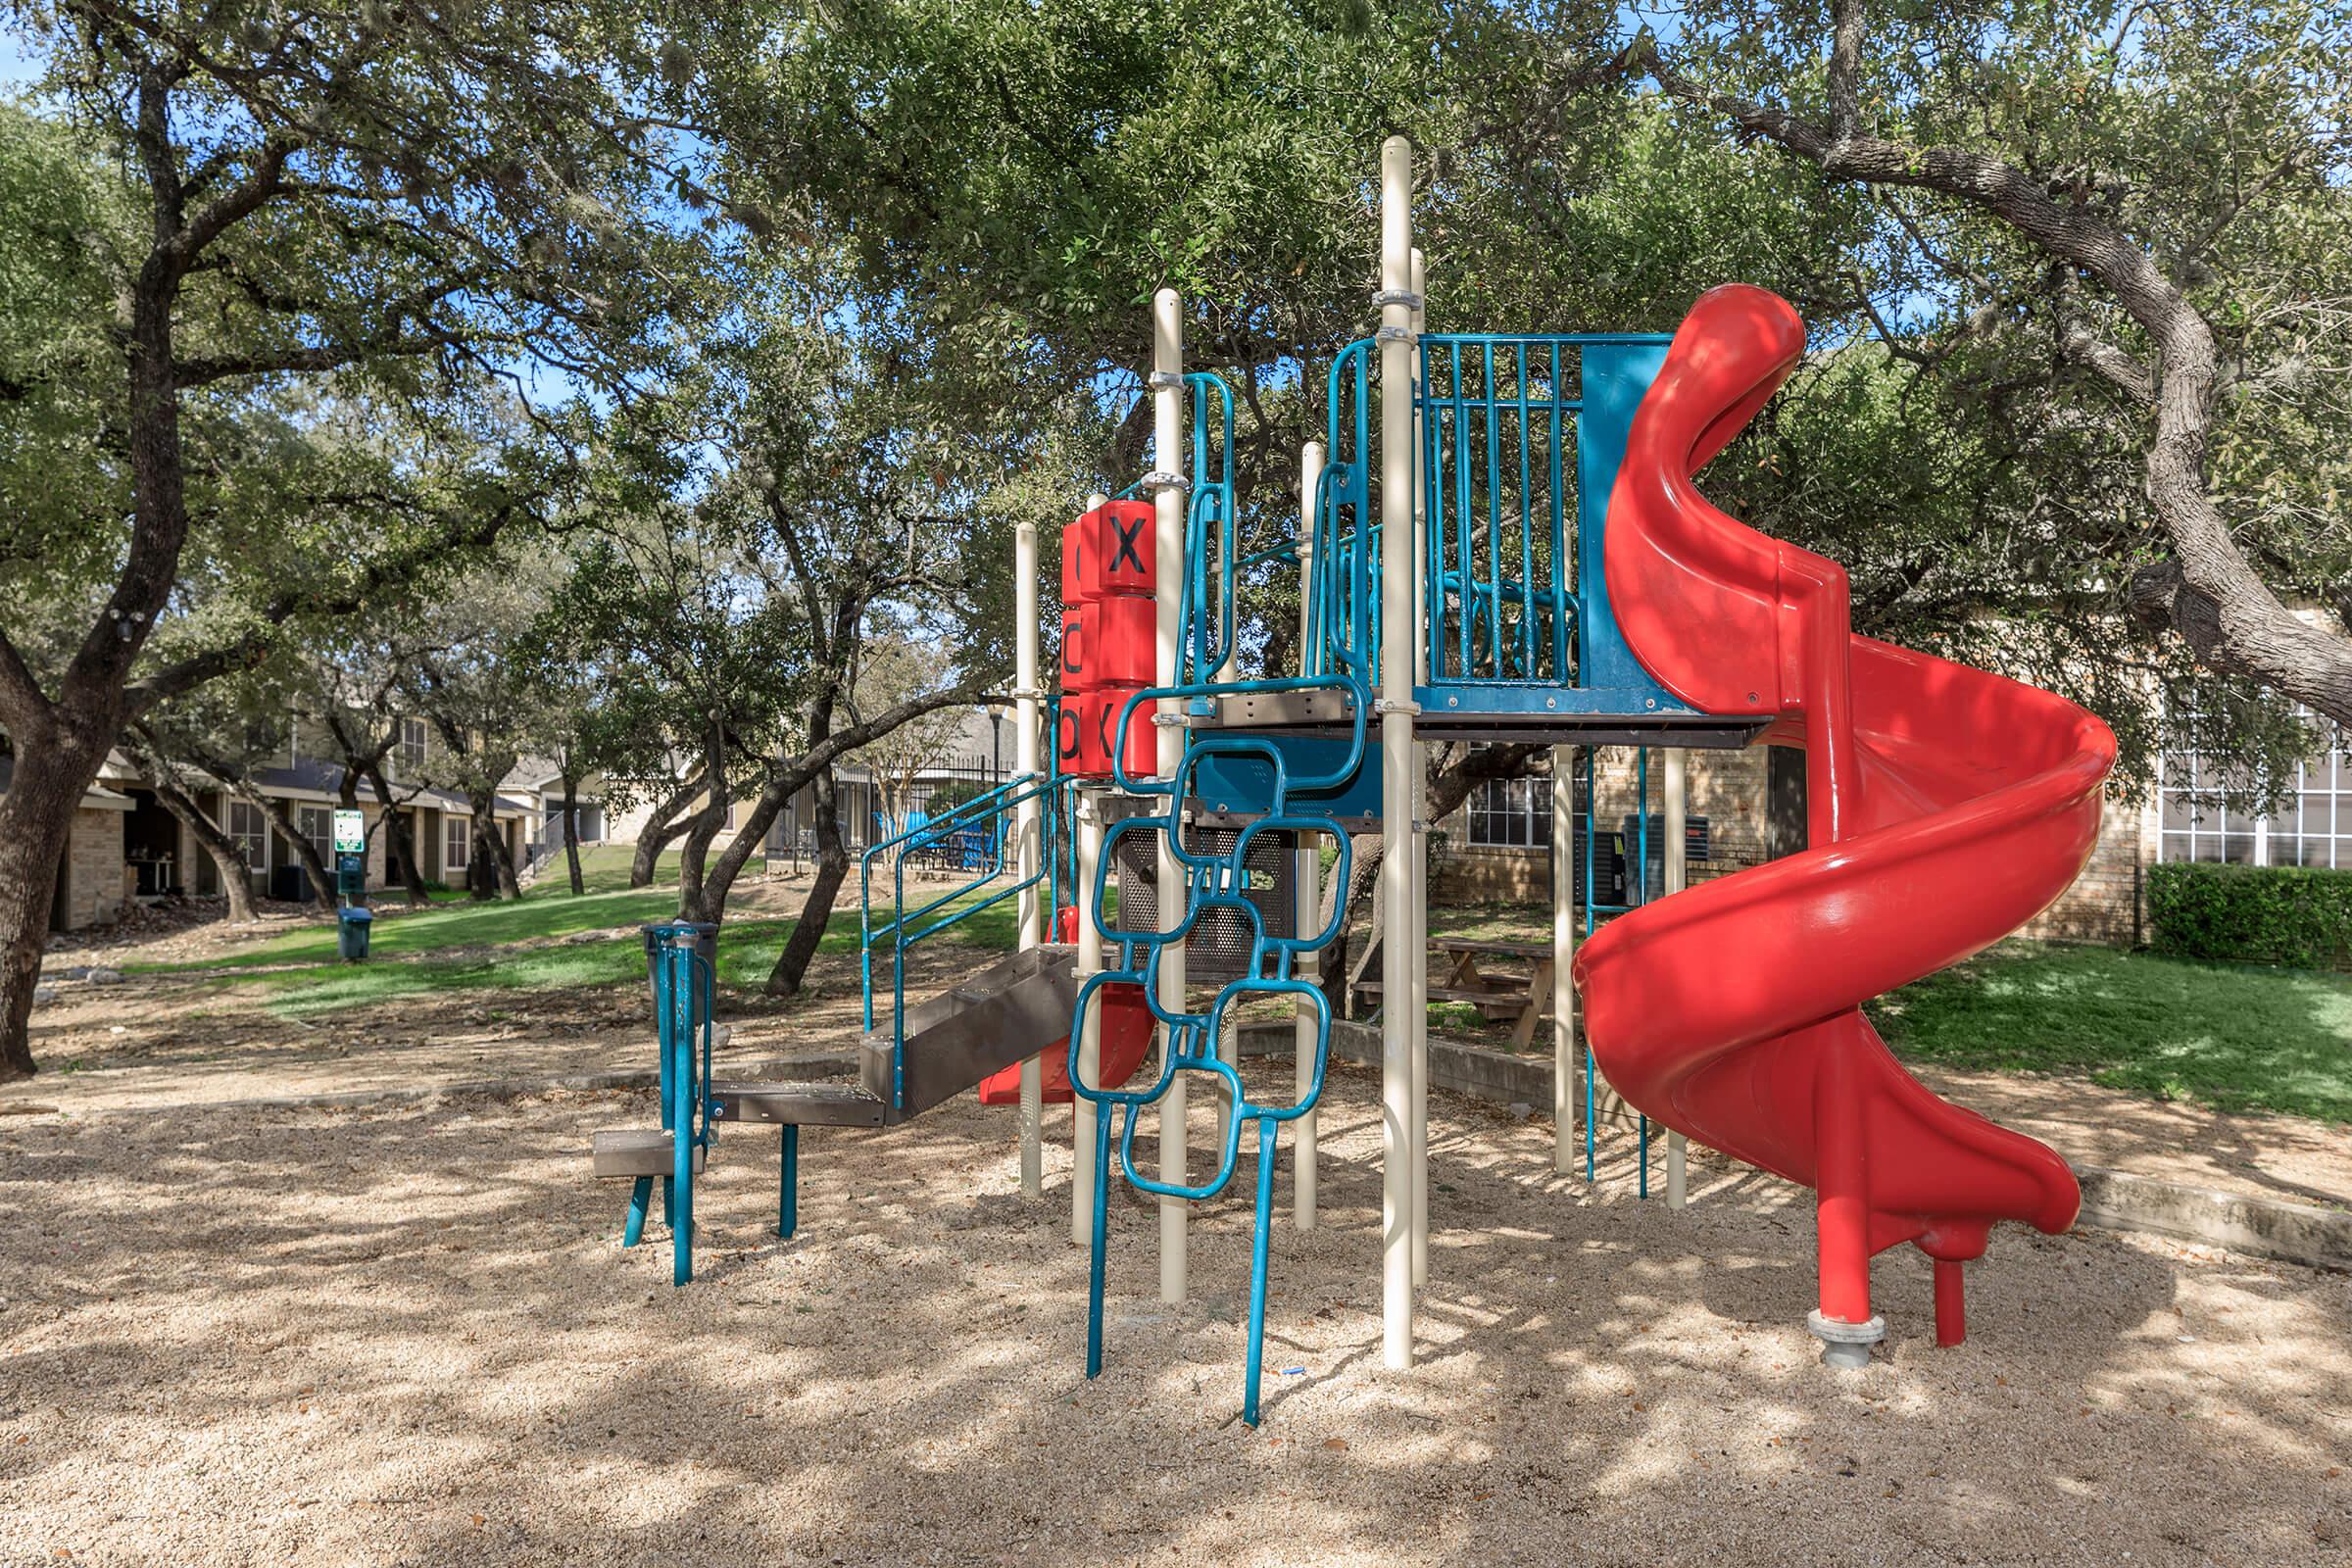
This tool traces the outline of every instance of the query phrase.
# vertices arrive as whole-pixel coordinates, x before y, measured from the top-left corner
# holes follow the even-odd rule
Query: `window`
[[[470,859],[471,818],[449,816],[445,818],[444,860],[445,871],[450,872],[460,871],[466,867]]]
[[[2226,763],[2190,751],[2167,750],[2159,757],[2158,789],[2160,811],[2159,859],[2352,869],[2352,746],[2342,732],[2329,725],[2322,752],[2297,765],[2291,788],[2272,814],[2260,815],[2223,807],[2218,796],[2231,780]]]
[[[325,808],[303,807],[298,808],[297,825],[301,836],[308,841],[322,862],[331,868],[334,863],[331,836],[331,810]]]
[[[267,833],[266,819],[260,808],[244,801],[229,802],[226,831],[239,845],[247,868],[254,873],[267,870],[266,853]]]
[[[424,767],[427,757],[427,738],[425,721],[420,718],[404,718],[399,721],[398,765],[404,775],[413,776]]]
[[[1552,781],[1547,778],[1489,780],[1481,785],[1470,800],[1468,843],[1474,846],[1547,849],[1552,829]]]

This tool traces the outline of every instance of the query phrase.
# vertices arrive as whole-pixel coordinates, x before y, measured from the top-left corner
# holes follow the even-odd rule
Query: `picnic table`
[[[1512,1050],[1529,1049],[1538,1020],[1550,1011],[1554,977],[1553,950],[1550,943],[1439,936],[1428,939],[1431,953],[1448,956],[1443,979],[1433,972],[1427,991],[1428,1000],[1475,1004],[1488,1024],[1512,1020]],[[1481,961],[1500,959],[1528,963],[1528,973],[1495,972]],[[1383,983],[1373,978],[1359,982],[1357,989],[1370,996],[1379,996]]]

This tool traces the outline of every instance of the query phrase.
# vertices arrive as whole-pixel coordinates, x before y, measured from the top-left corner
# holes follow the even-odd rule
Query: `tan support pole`
[[[1161,288],[1153,297],[1152,378],[1154,465],[1164,474],[1183,472],[1182,300],[1174,289]],[[1156,633],[1155,682],[1163,686],[1175,684],[1179,668],[1180,620],[1187,499],[1183,489],[1164,483],[1155,492]],[[1188,1203],[1177,1197],[1159,1199],[1161,1299],[1182,1302],[1187,1295]],[[1187,1085],[1178,1074],[1159,1104],[1161,1179],[1173,1185],[1185,1181]],[[1156,866],[1159,930],[1173,930],[1184,918],[1185,870],[1170,840],[1159,844]],[[1184,705],[1178,700],[1161,700],[1155,750],[1158,776],[1172,779],[1181,769],[1185,731],[1176,725]],[[1186,964],[1182,944],[1171,944],[1160,953],[1157,976],[1161,1008],[1174,1015],[1186,1011]],[[1162,1027],[1163,1063],[1174,1052],[1175,1030]],[[1168,804],[1181,832],[1182,801]]]

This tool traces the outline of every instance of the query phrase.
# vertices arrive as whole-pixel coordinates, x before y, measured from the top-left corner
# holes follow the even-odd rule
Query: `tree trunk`
[[[45,951],[59,868],[70,842],[74,812],[105,756],[104,745],[77,747],[54,744],[26,747],[21,736],[9,792],[0,797],[0,1082],[29,1076],[37,1069],[29,1048],[28,1019]]]
[[[227,903],[227,920],[232,923],[250,923],[258,918],[249,872],[241,845],[208,817],[199,806],[157,768],[151,770],[150,782],[160,804],[186,827],[214,863]]]
[[[803,909],[762,990],[770,997],[794,997],[800,992],[808,967],[821,943],[838,891],[846,876],[849,860],[838,815],[836,779],[829,762],[812,779],[814,828],[818,849],[815,876]]]
[[[584,883],[580,858],[576,817],[577,808],[577,780],[567,772],[563,778],[563,833],[571,894],[576,897],[584,894]]]
[[[831,724],[835,699],[827,695],[813,705],[808,723],[808,748],[788,762],[770,759],[767,780],[731,841],[708,870],[703,891],[705,906],[714,910],[711,919],[720,918],[733,882],[762,841],[783,808],[802,788],[810,786],[835,758],[888,734],[901,725],[940,707],[965,701],[1004,673],[993,668],[962,687],[910,700],[836,733]]]
[[[650,886],[657,874],[659,857],[677,836],[685,831],[688,824],[678,820],[679,814],[702,789],[703,773],[699,769],[684,780],[675,791],[657,806],[640,834],[632,860],[629,885],[632,889]]]
[[[397,808],[395,798],[382,771],[380,760],[367,769],[368,780],[382,809],[385,826],[388,870],[400,877],[411,907],[422,906],[430,901],[416,854],[408,819]]]
[[[724,826],[729,803],[724,766],[723,736],[714,725],[707,750],[705,776],[710,783],[705,808],[695,815],[681,848],[679,919],[715,924],[719,916],[707,896],[706,871],[710,847]]]
[[[336,906],[335,879],[314,845],[298,831],[292,812],[284,801],[265,796],[250,784],[240,781],[229,783],[230,790],[262,811],[281,839],[291,846],[309,877],[313,904],[324,911],[333,912]]]
[[[508,899],[519,900],[522,896],[519,880],[519,872],[506,827],[492,818],[487,830],[498,890],[501,896]]]
[[[497,898],[498,880],[493,855],[496,827],[492,811],[493,792],[468,790],[467,795],[472,816],[469,824],[471,848],[466,869],[466,887],[469,898],[477,903]]]

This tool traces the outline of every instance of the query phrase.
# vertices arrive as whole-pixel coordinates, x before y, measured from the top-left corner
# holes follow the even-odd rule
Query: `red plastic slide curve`
[[[2097,718],[2052,693],[1850,633],[1846,572],[1837,564],[1739,524],[1701,497],[1691,477],[1743,427],[1801,358],[1804,328],[1789,304],[1758,287],[1729,284],[1703,295],[1686,318],[1637,416],[1607,514],[1605,574],[1614,612],[1635,655],[1678,698],[1710,713],[1771,715],[1765,741],[1806,750],[1810,848],[1625,914],[1591,937],[1574,963],[1592,1049],[1607,1079],[1636,1108],[1697,1141],[1818,1191],[1819,1335],[1850,1346],[1883,1333],[1870,1304],[1870,1257],[1907,1240],[1935,1258],[1938,1343],[1963,1337],[1959,1263],[1982,1254],[1992,1223],[2013,1218],[2057,1234],[2075,1222],[2081,1196],[2071,1169],[2047,1147],[1936,1098],[1899,1066],[1860,1011],[1861,1003],[1981,951],[2047,907],[2076,878],[2094,845],[2115,739]]]

